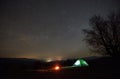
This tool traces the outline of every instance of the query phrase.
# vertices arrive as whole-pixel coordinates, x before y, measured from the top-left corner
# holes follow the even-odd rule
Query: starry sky
[[[66,58],[71,58],[82,57],[91,56],[90,50],[89,49],[87,45],[83,39],[84,39],[84,35],[82,31],[82,29],[88,29],[90,28],[89,23],[89,19],[94,15],[100,15],[104,16],[108,14],[112,11],[117,11],[120,7],[120,1],[118,0],[0,0],[0,57],[22,58],[26,58],[45,59],[51,59],[58,60]]]

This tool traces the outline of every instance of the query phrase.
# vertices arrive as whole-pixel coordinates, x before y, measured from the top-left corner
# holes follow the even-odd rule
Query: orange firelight
[[[55,66],[54,69],[55,70],[60,70],[60,67],[59,66]]]

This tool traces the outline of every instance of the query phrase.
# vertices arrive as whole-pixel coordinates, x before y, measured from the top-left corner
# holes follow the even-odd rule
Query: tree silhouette
[[[83,31],[85,34],[85,40],[88,44],[92,50],[93,50],[97,53],[105,55],[109,55],[115,57],[116,57],[120,56],[120,12],[116,12],[118,13],[112,13],[108,15],[108,16],[104,18],[100,16],[96,16],[96,15],[94,16],[89,20],[90,22],[91,29],[84,29]]]

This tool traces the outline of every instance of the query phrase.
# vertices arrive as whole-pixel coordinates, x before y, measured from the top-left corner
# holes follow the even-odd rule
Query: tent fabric
[[[84,66],[88,66],[88,63],[83,59],[79,59],[72,65],[76,66],[80,66],[80,67]]]

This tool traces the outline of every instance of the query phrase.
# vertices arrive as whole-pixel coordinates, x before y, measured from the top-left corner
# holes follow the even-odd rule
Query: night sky
[[[89,23],[89,19],[94,15],[100,15],[104,16],[108,14],[113,11],[117,11],[120,7],[120,1],[118,0],[0,0],[0,57],[24,58],[47,59],[60,59],[69,58],[84,57],[91,56],[90,50],[89,49],[87,45],[83,39],[84,39],[84,35],[82,31],[82,29],[88,29],[90,28]]]

